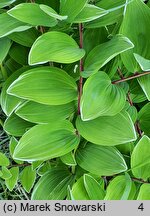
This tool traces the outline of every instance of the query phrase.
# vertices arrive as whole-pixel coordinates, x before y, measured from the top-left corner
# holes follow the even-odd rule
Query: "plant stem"
[[[42,35],[43,33],[44,35],[45,29],[43,26],[40,26],[39,29]]]
[[[71,168],[72,174],[76,174],[75,173],[76,166],[72,166]]]
[[[40,30],[41,34],[44,34],[45,30],[46,29],[42,26],[39,26],[39,32]],[[36,3],[35,0],[30,0],[31,3]]]
[[[104,181],[105,189],[107,188],[108,184],[107,178],[108,177],[104,176],[102,177]]]
[[[135,128],[137,132],[139,135],[139,137],[142,137],[142,132],[140,128],[140,126],[138,120],[135,124]],[[131,107],[132,105],[133,107],[133,102],[130,95],[130,92],[128,92],[127,97],[128,101]],[[118,73],[121,78],[121,80],[124,80],[125,79],[122,72],[120,68],[118,68]]]
[[[139,122],[137,120],[135,123],[135,128],[137,132],[139,135],[139,137],[142,137],[142,132],[140,128]],[[130,96],[130,92],[128,92],[128,97],[127,95],[128,99],[128,100],[130,104],[130,106],[133,106],[133,104],[132,100]]]
[[[79,87],[78,101],[78,115],[80,115],[80,103],[82,94],[83,84],[83,77],[80,76],[79,85],[78,89]],[[83,46],[83,24],[81,24],[83,23],[79,24],[79,28],[80,42],[80,47],[82,50]],[[84,69],[83,62],[83,57],[80,61],[80,71],[81,73]]]
[[[130,95],[130,92],[128,92],[127,97],[128,101],[130,104],[130,106],[133,106],[133,102]]]
[[[144,181],[143,179],[133,178],[132,179],[133,181],[137,181],[141,183],[145,183],[150,184],[148,181]]]
[[[120,68],[119,69],[119,66],[117,70],[119,75],[121,79],[125,79],[124,78],[123,74]]]
[[[119,75],[122,81],[123,80],[125,79],[122,72],[120,68],[117,69]],[[133,106],[133,104],[132,100],[130,96],[130,92],[128,92],[127,97],[128,101],[130,104],[130,106]]]
[[[146,72],[140,73],[136,72],[135,74],[131,76],[126,78],[122,78],[118,80],[112,81],[112,84],[116,84],[131,80],[137,78],[147,75],[149,75],[150,73],[150,71],[148,71]]]
[[[138,132],[140,138],[141,136],[142,138],[142,132],[140,128],[140,126],[138,120],[135,124],[136,131]]]
[[[11,165],[6,168],[18,167],[22,167],[29,166],[32,164],[14,164],[16,165]]]

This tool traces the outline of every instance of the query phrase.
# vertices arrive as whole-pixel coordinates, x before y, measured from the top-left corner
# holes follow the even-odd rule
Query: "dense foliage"
[[[60,199],[79,200],[105,200],[150,199],[150,88],[150,1],[136,0],[95,0],[91,1],[85,0],[35,0],[30,1],[20,0],[0,0],[0,64],[1,96],[1,123],[3,130],[1,128],[0,167],[1,199],[13,199],[54,200]],[[10,190],[8,197],[3,194]]]

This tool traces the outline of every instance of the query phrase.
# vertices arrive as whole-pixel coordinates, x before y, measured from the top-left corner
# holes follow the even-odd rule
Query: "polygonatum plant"
[[[26,198],[37,200],[121,200],[150,199],[150,84],[150,1],[136,0],[50,0],[0,0],[0,53],[1,107],[4,114],[1,123],[5,132],[9,138],[8,151],[4,150],[2,141],[0,149],[0,178],[4,188],[11,191],[20,186],[24,192]]]

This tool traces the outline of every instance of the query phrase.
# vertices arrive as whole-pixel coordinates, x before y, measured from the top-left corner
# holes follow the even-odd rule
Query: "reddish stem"
[[[141,136],[142,138],[142,132],[140,128],[140,126],[138,120],[135,124],[136,131],[138,132],[140,138]]]
[[[143,179],[133,178],[132,179],[133,181],[137,181],[141,183],[145,183],[150,184],[148,181],[144,181]]]
[[[79,89],[78,100],[78,115],[80,115],[80,105],[82,93],[83,87],[83,77],[80,76],[79,84],[78,89]],[[83,46],[83,24],[81,24],[83,23],[79,24],[79,28],[80,42],[80,47],[82,50]],[[83,61],[83,57],[80,61],[80,72],[84,71]]]
[[[128,92],[127,97],[128,101],[130,104],[130,106],[133,106],[133,104],[132,100],[130,96],[130,92]],[[118,70],[118,73],[122,81],[123,79],[124,81],[124,77],[122,72],[120,68],[116,69]]]
[[[119,75],[121,79],[125,79],[124,78],[123,74],[120,68],[117,69]]]
[[[135,128],[137,132],[139,135],[139,137],[142,137],[142,132],[140,128],[140,126],[138,120],[135,124]],[[128,101],[130,104],[130,106],[133,106],[133,102],[130,96],[130,92],[128,92],[127,97]],[[120,77],[121,77],[121,80],[124,80],[125,79],[122,72],[120,68],[118,68],[118,72]]]
[[[130,104],[130,106],[133,106],[133,102],[130,96],[130,92],[128,92],[127,97],[128,101]]]
[[[146,72],[140,73],[136,72],[135,74],[131,76],[126,78],[122,78],[118,80],[112,81],[112,84],[116,84],[124,82],[130,80],[141,77],[147,75],[149,75],[150,73],[150,71],[148,71]]]

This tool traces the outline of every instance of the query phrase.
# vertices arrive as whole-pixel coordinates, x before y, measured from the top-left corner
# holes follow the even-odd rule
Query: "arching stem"
[[[80,76],[79,84],[78,89],[79,89],[78,98],[78,115],[80,115],[80,105],[82,93],[83,83],[83,77]],[[82,50],[83,46],[83,24],[81,24],[83,23],[79,24],[79,28],[80,42],[80,47]],[[80,71],[81,73],[84,69],[83,62],[83,57],[80,61]]]

